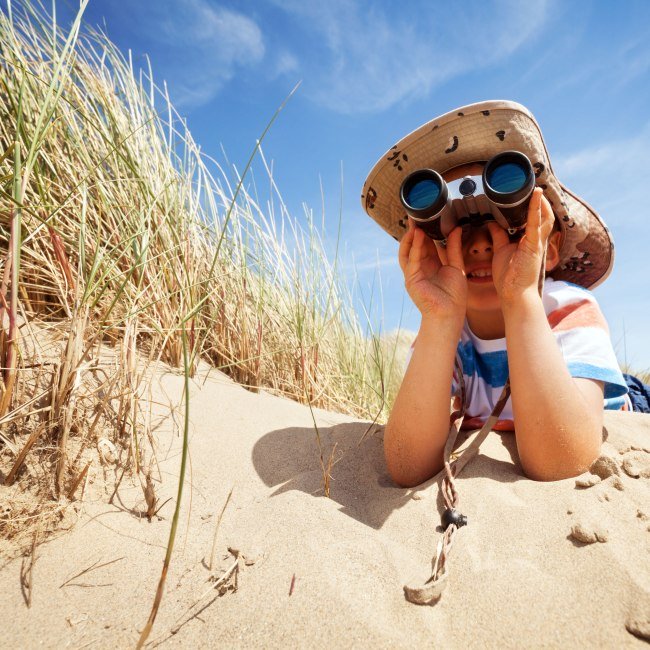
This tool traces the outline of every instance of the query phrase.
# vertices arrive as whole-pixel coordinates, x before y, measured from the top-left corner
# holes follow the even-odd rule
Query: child
[[[384,444],[387,467],[394,481],[403,486],[415,486],[436,474],[443,466],[443,451],[449,430],[449,396],[458,388],[459,378],[453,378],[456,355],[460,358],[466,392],[465,427],[478,428],[489,417],[509,375],[511,395],[494,429],[514,430],[521,464],[526,475],[535,480],[556,480],[580,474],[598,457],[602,440],[603,408],[622,408],[628,391],[610,342],[606,323],[590,289],[604,281],[611,271],[614,255],[610,233],[593,209],[561,185],[554,175],[539,127],[527,108],[510,101],[489,101],[459,108],[420,127],[388,151],[373,168],[364,186],[362,202],[369,215],[400,242],[399,257],[407,291],[422,314],[421,325],[399,393],[385,429]],[[446,248],[436,243],[406,215],[399,197],[401,183],[411,171],[428,168],[439,172],[447,183],[467,175],[481,175],[484,163],[497,153],[512,150],[524,153],[534,166],[536,187],[529,202],[524,236],[513,242],[506,231],[494,221],[471,227],[457,227],[448,234]],[[538,282],[545,251],[545,272],[552,274],[544,282],[543,296],[539,295]]]

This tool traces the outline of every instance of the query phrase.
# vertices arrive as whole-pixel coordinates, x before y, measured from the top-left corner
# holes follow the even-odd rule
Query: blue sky
[[[618,357],[638,369],[650,369],[650,346],[645,335],[650,325],[650,201],[646,196],[650,163],[650,3],[645,0],[560,2],[555,0],[467,0],[463,2],[339,0],[91,0],[85,15],[86,23],[101,25],[125,54],[130,48],[135,65],[146,67],[145,53],[150,57],[157,82],[166,79],[172,99],[204,151],[223,161],[222,146],[231,162],[241,169],[271,115],[298,81],[303,81],[263,144],[266,157],[274,160],[274,176],[290,212],[298,216],[306,203],[320,215],[322,181],[329,238],[335,239],[341,201],[346,268],[351,269],[353,256],[362,288],[370,285],[379,259],[383,290],[383,329],[396,328],[405,293],[396,255],[398,245],[364,214],[359,199],[362,184],[373,163],[399,138],[435,116],[467,103],[496,98],[512,99],[530,107],[542,127],[557,177],[599,212],[613,232],[618,251],[614,272],[596,294],[607,317]],[[402,324],[417,331],[420,316],[407,297]],[[74,1],[58,0],[59,19],[67,19],[76,10]]]

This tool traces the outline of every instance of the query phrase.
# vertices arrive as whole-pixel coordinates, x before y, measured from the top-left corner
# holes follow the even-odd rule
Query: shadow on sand
[[[320,461],[321,451],[325,467],[333,455],[333,463],[330,473],[330,498],[341,506],[342,512],[375,529],[380,529],[393,511],[403,506],[418,492],[432,486],[430,481],[414,488],[400,488],[391,479],[386,468],[383,452],[383,427],[356,422],[319,428],[320,448],[313,428],[294,427],[272,431],[265,435],[256,443],[252,453],[253,464],[259,476],[267,486],[276,488],[271,497],[293,490],[299,490],[316,497],[324,496],[324,480]],[[498,435],[510,458],[510,462],[489,457],[480,453],[464,468],[461,478],[500,476],[500,480],[512,482],[525,478],[518,461],[514,434],[490,434]],[[438,487],[433,487],[438,493],[437,505],[440,513],[445,509]],[[470,436],[462,431],[457,445],[464,445]]]

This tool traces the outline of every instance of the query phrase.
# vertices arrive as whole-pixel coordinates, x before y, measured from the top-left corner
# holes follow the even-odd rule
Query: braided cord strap
[[[457,510],[459,502],[459,497],[455,482],[455,478],[476,453],[496,422],[510,395],[510,383],[508,379],[496,404],[490,416],[486,421],[475,438],[460,457],[450,463],[450,457],[456,441],[464,415],[464,403],[460,413],[455,413],[452,417],[453,421],[445,447],[444,454],[444,468],[434,478],[432,482],[437,482],[442,475],[441,489],[447,510]],[[455,523],[450,523],[445,529],[442,537],[438,543],[436,554],[432,560],[432,573],[422,587],[415,587],[403,586],[405,597],[411,603],[423,605],[433,605],[438,602],[446,585],[447,574],[446,569],[447,560],[453,544],[455,534],[460,527]]]
[[[462,367],[457,355],[455,365],[459,380],[461,403],[460,409],[451,415],[452,422],[444,450],[444,468],[429,482],[435,485],[442,476],[441,489],[446,508],[445,514],[458,511],[459,497],[455,481],[462,470],[475,455],[495,424],[510,396],[510,378],[508,377],[500,395],[489,417],[483,425],[475,438],[459,457],[450,462],[451,457],[465,413],[466,401],[466,391]],[[460,515],[465,520],[448,522],[438,543],[436,553],[432,560],[432,573],[422,587],[403,586],[405,597],[411,603],[422,605],[435,605],[440,599],[446,585],[447,577],[446,565],[454,541],[454,537],[460,526],[466,524],[466,519]],[[538,284],[539,295],[542,296],[545,271],[546,248],[543,255]]]

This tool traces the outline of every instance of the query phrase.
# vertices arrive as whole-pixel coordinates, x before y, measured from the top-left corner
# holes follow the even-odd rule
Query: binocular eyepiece
[[[445,243],[448,235],[457,226],[476,226],[492,219],[508,231],[511,236],[523,233],[527,218],[528,206],[535,184],[535,175],[531,162],[525,154],[517,151],[507,151],[495,155],[487,161],[480,176],[467,176],[447,183],[437,171],[430,169],[417,170],[408,175],[401,184],[400,200],[408,215],[433,239]]]

